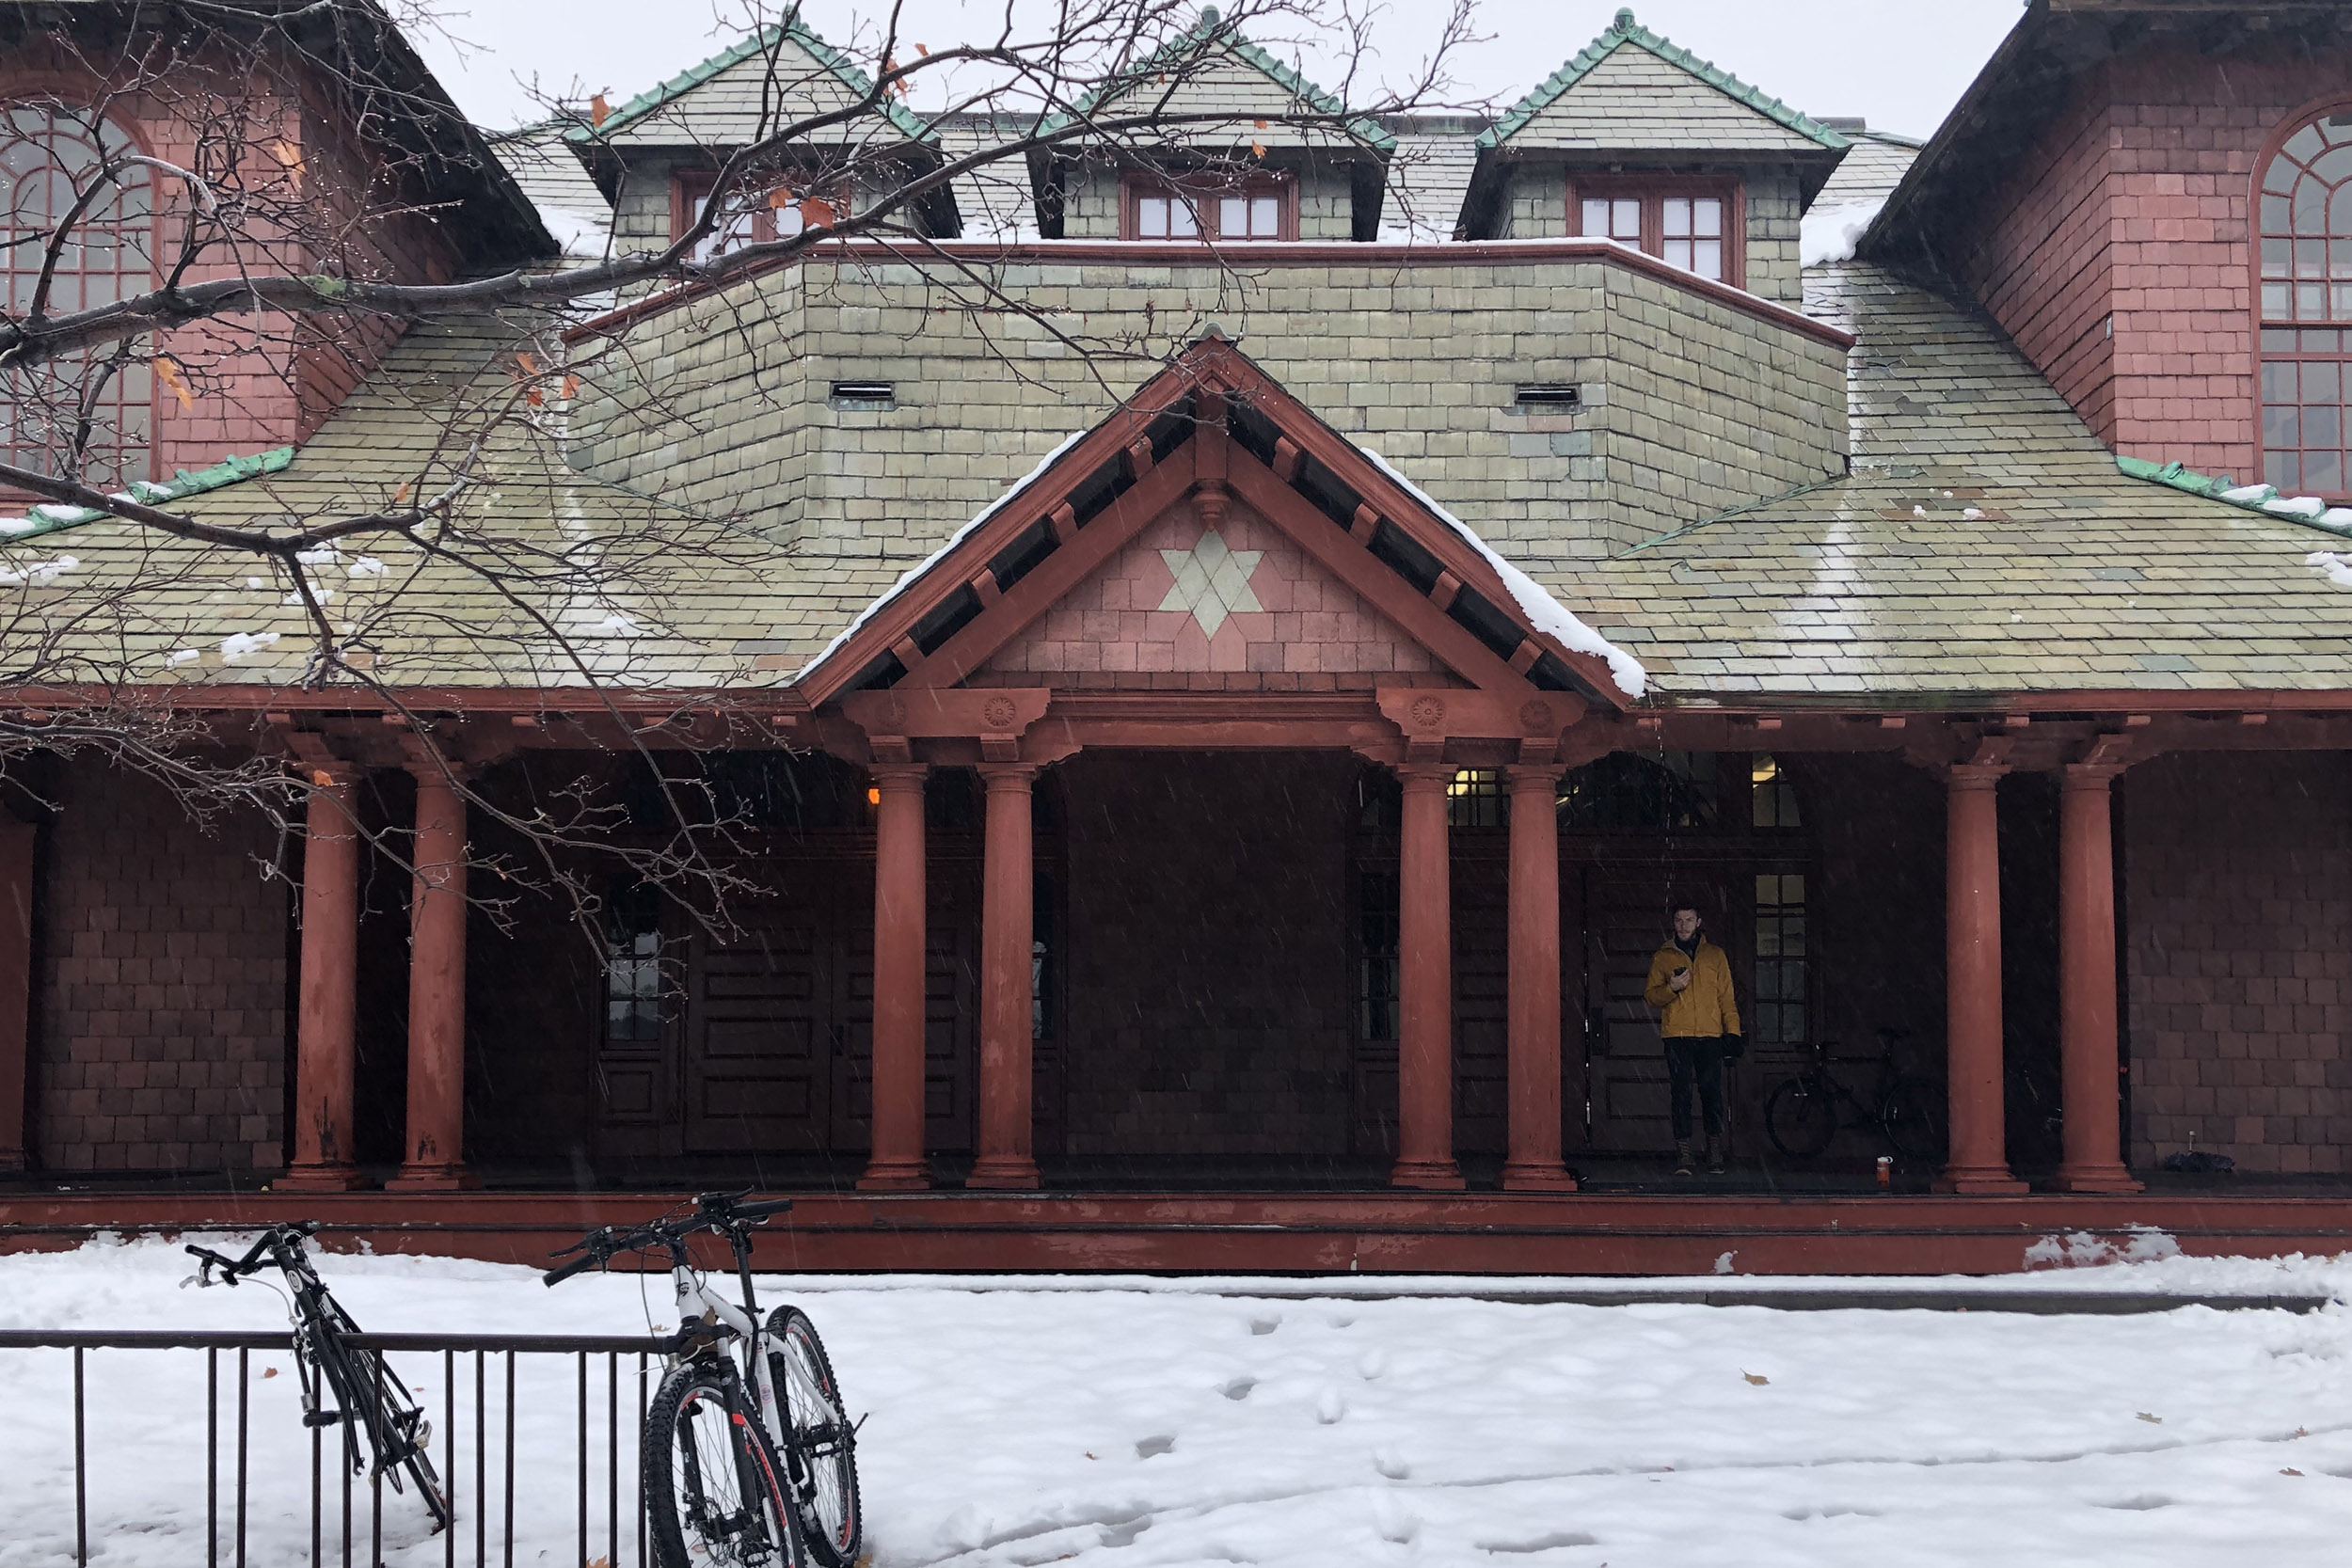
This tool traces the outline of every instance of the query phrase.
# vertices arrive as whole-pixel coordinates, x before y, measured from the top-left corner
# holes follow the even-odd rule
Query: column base
[[[2030,1190],[2027,1183],[2017,1180],[2006,1166],[1985,1167],[1947,1167],[1931,1184],[1932,1190],[1939,1193],[1964,1196],[2010,1196],[2026,1194]]]
[[[1505,1165],[1502,1174],[1502,1189],[1506,1192],[1555,1193],[1576,1193],[1579,1189],[1576,1180],[1563,1165],[1527,1163],[1512,1163]]]
[[[2114,1164],[2085,1166],[2061,1166],[2053,1182],[2054,1190],[2070,1193],[2128,1195],[2144,1191],[2143,1184],[2133,1179],[2126,1168],[2118,1164]]]
[[[356,1166],[340,1164],[292,1166],[270,1182],[272,1193],[292,1194],[342,1193],[358,1190],[366,1184]]]
[[[919,1160],[892,1159],[872,1161],[856,1183],[856,1190],[871,1192],[928,1191],[932,1184],[927,1164]]]
[[[1391,1185],[1397,1188],[1428,1191],[1463,1191],[1467,1184],[1454,1161],[1399,1161],[1391,1172]]]
[[[1041,1186],[1040,1171],[1033,1160],[1024,1156],[985,1156],[977,1161],[964,1184],[967,1190],[1031,1191]]]
[[[479,1190],[482,1180],[462,1164],[445,1164],[428,1165],[405,1164],[385,1186],[387,1193],[444,1193]]]

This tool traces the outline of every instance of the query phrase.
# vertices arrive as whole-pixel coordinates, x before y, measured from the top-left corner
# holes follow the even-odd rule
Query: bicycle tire
[[[1772,1145],[1786,1157],[1802,1159],[1818,1156],[1827,1148],[1838,1131],[1839,1119],[1835,1092],[1815,1077],[1801,1075],[1785,1080],[1773,1089],[1766,1108],[1766,1129]]]
[[[842,1408],[838,1385],[828,1355],[810,1318],[797,1307],[780,1306],[771,1312],[766,1328],[771,1343],[786,1348],[770,1352],[770,1377],[785,1429],[782,1444],[788,1466],[787,1490],[801,1541],[818,1568],[855,1568],[862,1544],[863,1524],[854,1452],[855,1431]],[[816,1408],[810,1408],[808,1390],[817,1394]],[[799,1377],[787,1357],[799,1358]]]
[[[790,1568],[795,1563],[788,1505],[764,1449],[746,1423],[736,1421],[728,1378],[705,1364],[690,1363],[667,1374],[647,1412],[641,1445],[641,1477],[650,1538],[659,1568]],[[746,1500],[747,1480],[757,1499]]]
[[[1941,1163],[1947,1156],[1948,1141],[1948,1102],[1946,1089],[1931,1079],[1914,1075],[1899,1078],[1883,1100],[1878,1114],[1882,1133],[1896,1155],[1914,1161]]]

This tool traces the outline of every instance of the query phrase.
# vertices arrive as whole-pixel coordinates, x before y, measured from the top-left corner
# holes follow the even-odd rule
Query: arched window
[[[2345,416],[2352,349],[2352,115],[2330,114],[2296,129],[2262,170],[2258,194],[2263,480],[2287,494],[2339,497],[2352,491],[2346,466],[2352,441]]]
[[[8,315],[21,319],[39,303],[46,316],[64,315],[134,295],[151,286],[154,275],[151,182],[146,166],[119,161],[133,146],[119,128],[88,113],[55,103],[28,103],[0,110],[0,290]],[[103,489],[147,474],[151,408],[151,373],[145,351],[134,341],[86,356],[70,356],[0,377],[0,457],[20,467],[74,476]],[[94,191],[87,206],[52,256],[53,239],[80,200]]]

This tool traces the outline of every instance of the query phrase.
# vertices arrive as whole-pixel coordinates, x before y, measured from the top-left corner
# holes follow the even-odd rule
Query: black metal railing
[[[67,1400],[44,1401],[49,1380],[62,1396],[70,1367],[73,1499],[71,1561],[88,1564],[92,1541],[115,1532],[183,1531],[194,1526],[194,1497],[201,1490],[205,1568],[296,1562],[374,1568],[486,1567],[549,1561],[587,1568],[649,1564],[637,1440],[668,1341],[652,1338],[360,1333],[345,1338],[352,1347],[381,1352],[423,1404],[436,1429],[427,1449],[453,1508],[453,1524],[437,1538],[422,1500],[388,1486],[360,1433],[361,1476],[344,1460],[344,1427],[304,1427],[290,1331],[210,1333],[0,1330],[0,1354],[55,1353],[49,1366],[8,1369],[31,1408],[55,1410]],[[184,1429],[200,1408],[203,1433],[200,1469]],[[224,1361],[233,1357],[233,1400],[223,1397]]]

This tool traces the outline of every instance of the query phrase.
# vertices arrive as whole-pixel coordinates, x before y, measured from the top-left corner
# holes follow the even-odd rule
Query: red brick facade
[[[2123,783],[2129,1045],[2132,1067],[2131,1152],[2136,1164],[2192,1147],[2229,1155],[2249,1173],[2352,1171],[2352,767],[2341,752],[2261,757],[2169,756],[2131,770]],[[2215,800],[2261,801],[2260,810],[2213,811]]]
[[[2352,50],[2315,55],[2248,52],[2227,61],[2153,49],[2085,76],[2057,120],[1967,230],[1946,237],[1946,260],[2106,443],[2122,453],[2250,481],[2259,477],[2249,210],[2259,162],[2280,132],[2352,83]]]
[[[282,1164],[289,966],[287,884],[262,878],[276,840],[257,819],[220,820],[208,836],[163,789],[90,759],[67,768],[58,787],[65,804],[48,828],[37,928],[39,1008],[30,1100],[38,1164],[49,1170],[208,1171],[274,1168]]]
[[[325,270],[347,277],[421,281],[446,281],[456,271],[455,251],[424,217],[404,214],[388,221],[357,221],[361,203],[383,204],[390,195],[380,174],[367,174],[377,160],[314,84],[297,98],[290,86],[308,66],[255,69],[251,60],[175,66],[176,95],[169,99],[121,91],[110,101],[111,118],[144,154],[181,167],[203,166],[225,187],[242,180],[265,213],[276,203],[305,203],[325,244],[294,245],[278,232],[278,261],[289,269]],[[280,317],[230,317],[157,335],[154,346],[185,369],[186,403],[159,379],[153,389],[148,474],[156,479],[309,438],[400,331],[390,323],[291,323]],[[17,50],[0,68],[0,100],[49,97],[67,103],[87,103],[96,95],[84,71],[44,42]],[[247,166],[224,176],[202,151],[189,116],[250,117],[244,133]],[[276,230],[255,218],[234,250],[215,244],[183,276],[189,284],[239,276],[255,244],[267,248]],[[175,260],[187,197],[167,177],[156,174],[154,253],[160,266]]]

